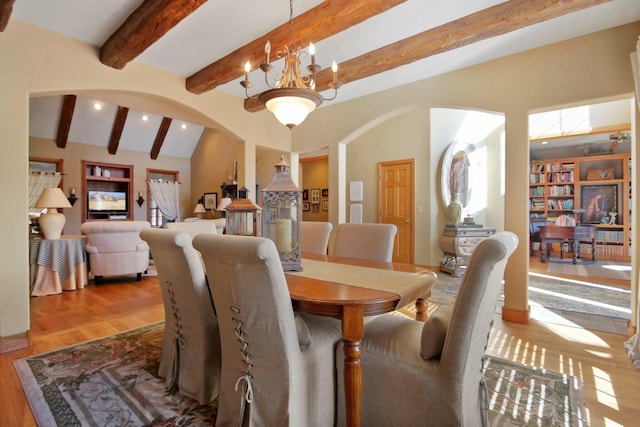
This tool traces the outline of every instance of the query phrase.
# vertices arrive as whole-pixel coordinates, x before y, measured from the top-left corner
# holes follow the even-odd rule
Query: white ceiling
[[[336,100],[324,104],[340,102],[537,47],[640,20],[640,0],[614,0],[609,2],[452,51],[430,57],[396,69],[347,84],[341,88]],[[181,76],[186,77],[243,45],[263,35],[289,19],[289,2],[285,0],[248,0],[220,1],[213,0],[207,2],[139,56],[136,60]],[[334,58],[338,63],[369,51],[502,2],[494,0],[409,0],[348,30],[316,43],[316,61],[326,68]],[[141,4],[143,0],[17,0],[10,18],[28,22],[85,42],[99,48],[130,13]],[[120,146],[147,152],[154,139],[157,126],[152,136],[140,138],[126,120],[125,132],[133,136],[125,142],[125,134]],[[161,153],[189,157],[194,143],[170,143],[169,135]],[[33,118],[32,127],[43,134],[51,135],[51,116]],[[294,0],[294,17],[319,4],[321,0]],[[241,97],[245,94],[237,79],[216,89]],[[258,83],[264,79],[259,71],[251,74],[255,93],[264,90]],[[86,133],[77,127],[83,124],[74,116],[71,133],[79,138]],[[49,103],[43,100],[31,104],[43,112]],[[90,107],[93,99],[79,100],[75,110],[78,115],[81,103]],[[189,132],[191,138],[199,137],[201,130],[194,125]],[[82,141],[107,146],[108,136],[104,140]],[[174,120],[169,133],[177,133],[179,128]],[[130,99],[127,106],[135,110],[135,101]],[[86,111],[81,114],[88,119],[94,113]],[[143,112],[131,110],[129,117]],[[50,104],[61,104],[60,99]],[[276,62],[274,69],[280,68]]]

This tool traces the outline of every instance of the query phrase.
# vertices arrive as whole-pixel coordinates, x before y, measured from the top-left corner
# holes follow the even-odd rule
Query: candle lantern
[[[271,182],[262,190],[263,220],[263,236],[271,239],[275,244],[285,271],[302,271],[300,236],[301,206],[301,192],[292,180],[289,171],[289,165],[282,156],[280,162],[275,165],[276,171]]]
[[[262,208],[249,199],[236,198],[226,208],[226,234],[233,235],[256,236],[262,236]]]

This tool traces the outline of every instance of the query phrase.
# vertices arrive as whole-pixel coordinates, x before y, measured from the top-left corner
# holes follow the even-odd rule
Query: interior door
[[[393,262],[414,263],[414,258],[414,167],[415,163],[413,159],[378,163],[378,222],[396,225],[398,232],[394,244]]]

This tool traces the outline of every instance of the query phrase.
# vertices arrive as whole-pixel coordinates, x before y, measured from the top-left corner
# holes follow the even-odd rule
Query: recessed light
[[[143,121],[147,121],[148,120],[148,116],[147,115],[143,115],[142,118]]]
[[[187,128],[187,126],[184,122],[181,126],[183,130]]]
[[[541,145],[545,145],[549,143],[549,141],[543,141],[542,140]]]
[[[99,103],[95,103],[94,105],[94,109],[96,110],[100,110],[102,109],[102,105]]]

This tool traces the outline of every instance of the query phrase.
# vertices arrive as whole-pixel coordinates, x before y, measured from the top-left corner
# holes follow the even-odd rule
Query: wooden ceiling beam
[[[124,127],[125,125],[129,110],[129,108],[121,106],[118,106],[117,112],[114,121],[110,138],[108,146],[108,150],[109,154],[114,155],[116,154]]]
[[[164,117],[159,127],[152,149],[150,153],[150,158],[154,160],[158,158],[161,148],[164,142],[170,126],[172,122],[172,118]]]
[[[339,64],[338,80],[344,84],[375,75],[435,55],[459,48],[564,15],[611,1],[611,0],[543,0],[533,2],[529,0],[509,0],[507,1],[447,23],[359,56]],[[329,66],[316,74],[316,90],[320,92],[329,89],[333,78],[332,70]],[[254,112],[263,111],[264,107],[255,96],[244,100],[245,111]]]
[[[145,0],[106,41],[100,50],[100,61],[106,65],[118,69],[124,68],[126,64],[134,59],[208,0]]]
[[[612,0],[509,0],[431,29],[351,59],[339,64],[338,80],[344,84],[387,71],[429,57],[469,45],[552,19],[611,1]],[[330,67],[319,71],[316,80],[316,90],[321,91],[329,89],[333,76]]]
[[[8,24],[12,11],[13,5],[15,2],[15,0],[0,0],[0,32],[3,32]]]
[[[317,42],[345,30],[406,1],[407,0],[325,0],[317,6],[296,17],[292,21],[292,28],[297,46],[305,47],[311,42]],[[271,43],[272,53],[280,50],[291,41],[288,21],[275,29],[200,70],[187,78],[186,83],[187,90],[198,95],[214,89],[220,85],[230,82],[242,76],[244,72],[243,65],[247,61],[253,64],[259,64],[264,62],[264,48],[267,41]]]
[[[67,143],[77,98],[76,95],[65,95],[63,98],[63,103],[60,116],[57,133],[56,142],[56,146],[59,148],[66,148]]]

